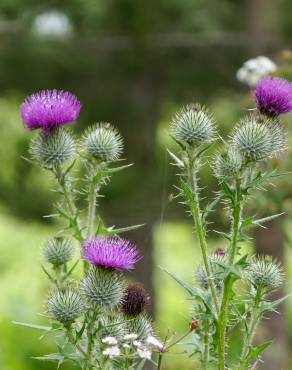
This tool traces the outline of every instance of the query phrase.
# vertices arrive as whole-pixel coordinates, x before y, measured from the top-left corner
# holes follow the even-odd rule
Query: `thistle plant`
[[[197,253],[201,252],[202,260],[194,274],[193,284],[186,283],[170,272],[165,271],[172,277],[186,290],[192,301],[192,319],[194,320],[186,334],[191,336],[189,342],[191,355],[196,355],[200,362],[202,369],[235,370],[256,369],[262,352],[271,345],[271,341],[255,345],[253,341],[258,325],[262,319],[266,318],[286,297],[272,301],[271,293],[279,288],[284,282],[284,276],[282,268],[277,262],[268,256],[258,256],[244,253],[241,246],[250,240],[248,228],[260,226],[279,216],[278,214],[259,219],[254,216],[247,215],[246,205],[264,186],[284,174],[276,170],[269,171],[266,165],[272,158],[280,155],[286,148],[286,136],[284,127],[280,120],[280,115],[292,111],[292,83],[278,78],[265,78],[257,84],[254,94],[255,108],[235,125],[227,141],[221,138],[213,115],[205,108],[197,104],[192,104],[180,110],[174,117],[170,126],[170,133],[178,147],[178,153],[169,152],[174,165],[178,168],[179,182],[177,196],[186,207],[193,220],[195,233],[198,241]],[[212,231],[208,220],[209,214],[220,206],[224,207],[220,211],[228,214],[230,221],[230,232],[215,231],[228,242],[228,248],[212,251],[208,243],[208,234]],[[209,202],[203,200],[201,194],[200,171],[205,165],[210,165],[214,176],[218,181],[219,190]],[[234,329],[242,330],[242,340],[241,353],[236,354],[235,359],[229,355],[230,337]],[[207,150],[217,142],[221,142],[219,150],[209,159]]]
[[[21,107],[21,114],[25,128],[37,131],[31,141],[29,152],[33,163],[49,173],[54,178],[59,198],[55,206],[54,216],[63,221],[63,229],[43,244],[43,261],[42,268],[52,285],[47,299],[45,313],[51,322],[50,326],[42,326],[24,323],[17,324],[54,334],[58,340],[57,352],[36,358],[41,361],[55,361],[58,369],[64,362],[71,362],[80,369],[142,369],[146,361],[155,362],[155,354],[161,350],[162,346],[154,331],[151,320],[144,310],[150,298],[140,283],[127,283],[123,272],[133,270],[142,257],[134,243],[123,238],[119,235],[141,226],[137,225],[121,228],[107,226],[98,211],[102,188],[110,182],[112,175],[129,167],[131,165],[120,165],[123,148],[123,140],[118,130],[108,123],[98,123],[87,129],[80,139],[75,137],[71,124],[76,121],[81,110],[81,104],[73,94],[63,91],[54,90],[38,92],[25,99]],[[82,264],[81,272],[77,273],[77,264]],[[82,178],[77,177],[82,172]]]

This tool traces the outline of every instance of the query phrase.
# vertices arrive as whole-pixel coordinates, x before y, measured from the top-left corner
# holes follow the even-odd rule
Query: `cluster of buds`
[[[74,249],[71,239],[61,236],[55,237],[47,241],[43,248],[43,256],[50,269],[43,265],[43,269],[55,286],[47,301],[47,312],[51,319],[60,323],[67,341],[76,347],[76,364],[85,363],[90,369],[94,356],[105,357],[105,362],[130,355],[132,363],[136,358],[151,360],[152,348],[162,348],[159,340],[155,337],[151,321],[145,311],[150,298],[141,283],[127,284],[123,276],[123,272],[133,270],[136,264],[142,257],[134,244],[127,240],[120,238],[113,228],[107,228],[96,214],[97,199],[100,187],[108,182],[111,172],[116,172],[127,166],[113,167],[113,163],[121,159],[123,148],[123,140],[117,129],[108,123],[97,123],[87,129],[80,140],[76,140],[68,126],[76,121],[81,111],[81,104],[75,96],[67,91],[49,90],[34,94],[25,99],[21,107],[21,115],[26,128],[38,131],[31,141],[30,153],[34,161],[43,168],[49,170],[56,178],[62,198],[56,207],[58,214],[68,222],[68,228],[80,245],[81,255],[84,265],[84,273],[80,280],[74,279],[72,274],[79,261],[72,263],[74,256]],[[84,165],[86,176],[82,179],[86,184],[83,193],[74,188],[78,183],[72,175],[74,164],[79,158]],[[88,204],[87,217],[82,217],[76,201],[77,195],[86,193]],[[85,355],[86,348],[92,347],[91,355]]]

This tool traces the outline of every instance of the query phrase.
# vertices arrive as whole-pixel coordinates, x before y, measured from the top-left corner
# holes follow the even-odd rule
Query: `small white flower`
[[[102,351],[103,355],[108,356],[111,358],[117,357],[120,356],[120,350],[117,346],[113,346],[108,348],[106,348],[103,352]]]
[[[136,340],[133,342],[134,346],[139,347],[143,346],[141,345],[143,344],[139,341]]]
[[[116,338],[114,337],[109,336],[107,337],[106,337],[102,339],[102,343],[110,345],[116,345],[118,342]]]
[[[147,350],[149,349],[143,348],[138,348],[137,351],[138,356],[141,358],[150,360],[151,358],[151,351]]]
[[[264,56],[259,56],[259,57],[252,59],[246,61],[243,65],[237,72],[236,76],[239,81],[251,87],[255,87],[260,80],[264,77],[276,71],[277,70],[277,66],[273,61],[268,58]]]
[[[138,335],[134,333],[129,333],[131,334],[126,334],[123,339],[126,340],[136,340],[138,337]]]
[[[163,344],[156,338],[153,336],[148,336],[146,340],[146,343],[153,346],[159,348],[157,349],[161,349],[163,348]]]
[[[124,343],[122,346],[126,349],[130,349],[132,347],[128,344]]]

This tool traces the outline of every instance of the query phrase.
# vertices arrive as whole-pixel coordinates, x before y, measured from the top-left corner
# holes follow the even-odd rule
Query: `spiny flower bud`
[[[256,161],[266,159],[274,156],[279,152],[285,149],[286,143],[284,132],[279,122],[275,120],[265,119],[264,120],[259,116],[247,116],[235,130],[232,137],[232,142],[235,147],[247,160]]]
[[[99,123],[94,126],[90,128],[85,132],[83,141],[84,141],[84,150],[95,158],[102,161],[114,161],[119,159],[123,149],[123,141],[121,136],[117,130],[108,123]]]
[[[266,288],[272,290],[277,288],[282,285],[284,280],[284,276],[282,268],[279,263],[274,260],[271,256],[264,256],[262,257],[258,257],[254,258],[247,269],[247,275],[246,273],[247,278],[250,282],[255,288]]]
[[[59,266],[65,264],[73,258],[73,255],[74,251],[73,246],[70,240],[62,237],[56,237],[47,241],[44,246],[43,253],[45,260],[55,266]]]
[[[136,333],[138,336],[137,340],[144,340],[151,335],[153,335],[153,330],[150,319],[144,314],[137,316],[133,318],[129,317],[131,318],[127,321],[127,328],[129,333]]]
[[[76,149],[75,142],[71,134],[63,129],[55,129],[48,135],[41,133],[34,139],[32,141],[30,149],[30,152],[33,158],[43,166],[43,167],[51,169],[62,165],[68,161],[73,159]]]
[[[223,276],[223,269],[224,267],[227,263],[225,255],[222,255],[215,253],[208,256],[211,270],[211,277],[217,289],[221,289],[223,284],[224,277]],[[196,274],[196,279],[199,285],[206,289],[208,289],[209,285],[208,278],[203,262],[198,267]]]
[[[81,316],[85,309],[84,303],[83,302],[83,298],[79,292],[75,289],[68,288],[64,290],[58,290],[51,295],[48,300],[48,311],[53,319],[65,324],[73,321],[77,318]]]
[[[181,109],[174,117],[172,121],[170,130],[172,135],[174,136],[176,140],[189,143],[189,144],[196,143],[206,143],[210,142],[214,140],[216,136],[216,132],[215,121],[212,115],[203,107],[199,104],[189,104]]]
[[[125,292],[122,304],[122,308],[123,312],[127,315],[131,315],[135,316],[139,315],[143,311],[145,307],[149,302],[149,297],[147,293],[142,284],[136,283],[132,283],[134,284],[129,284]]]
[[[81,289],[88,301],[92,306],[104,306],[110,309],[117,307],[121,302],[123,297],[124,291],[123,283],[120,274],[112,270],[101,268],[94,268],[90,270],[81,283]]]
[[[118,340],[122,340],[126,333],[126,326],[124,318],[121,315],[118,314],[114,315],[103,315],[101,319],[101,322],[102,328],[100,332],[100,336],[103,337],[113,337],[117,339]]]
[[[239,173],[242,163],[242,159],[240,154],[234,147],[230,147],[227,152],[223,154],[221,153],[217,153],[213,161],[213,168],[215,176],[221,180],[229,180],[233,178]]]

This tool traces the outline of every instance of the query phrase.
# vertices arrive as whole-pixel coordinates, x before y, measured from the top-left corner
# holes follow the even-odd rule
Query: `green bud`
[[[94,126],[90,128],[85,132],[83,140],[83,144],[85,152],[91,155],[95,158],[102,161],[114,161],[119,159],[121,155],[123,148],[123,141],[121,136],[117,130],[108,123],[99,123]]]
[[[234,178],[239,173],[242,163],[242,159],[240,154],[234,147],[230,147],[225,153],[217,153],[214,158],[213,163],[213,168],[215,176],[220,180],[230,180]]]
[[[49,240],[45,243],[43,251],[44,259],[48,262],[55,266],[59,266],[65,264],[73,258],[74,251],[73,246],[70,240],[62,237],[56,237]]]
[[[138,335],[138,339],[140,340],[144,340],[151,335],[153,335],[153,330],[151,321],[147,315],[145,314],[141,314],[135,317],[131,316],[130,316],[128,321],[127,322],[127,329],[128,333],[134,333]]]
[[[203,107],[199,104],[189,104],[181,109],[174,117],[172,121],[170,130],[175,139],[179,141],[185,142],[189,144],[196,143],[208,143],[213,141],[216,136],[216,132],[215,121],[212,115]]]
[[[122,279],[120,274],[115,271],[107,269],[101,268],[92,268],[87,274],[81,283],[81,289],[88,301],[93,307],[98,306],[103,306],[112,309],[116,308],[120,304],[123,297],[124,291],[124,287]]]
[[[64,290],[57,290],[49,297],[48,302],[48,311],[53,319],[65,324],[73,321],[82,315],[85,309],[84,301],[82,296],[77,289],[68,288]]]
[[[73,138],[69,132],[61,128],[56,129],[47,135],[42,132],[38,134],[36,138],[32,140],[30,151],[33,158],[44,167],[49,169],[57,167],[64,164],[68,161],[73,159],[76,151],[76,147],[75,142]]]

